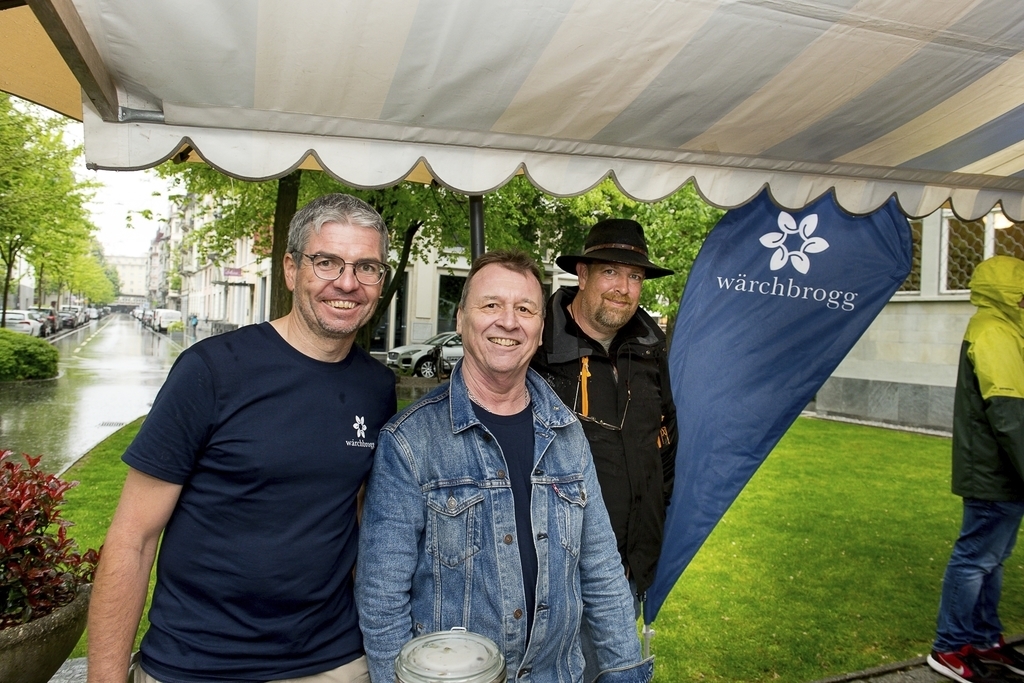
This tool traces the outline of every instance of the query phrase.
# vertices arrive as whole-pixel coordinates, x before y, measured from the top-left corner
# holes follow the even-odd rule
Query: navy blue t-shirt
[[[184,487],[162,537],[149,630],[142,643],[142,667],[163,683],[272,680],[305,676],[336,668],[362,655],[362,644],[352,592],[352,571],[357,551],[356,496],[369,471],[380,427],[397,411],[394,374],[356,346],[340,363],[324,363],[304,355],[285,342],[268,322],[203,340],[180,354],[142,427],[122,459],[135,470]]]
[[[534,435],[533,414],[530,406],[514,415],[497,415],[474,403],[473,408],[477,417],[492,434],[500,447],[506,463],[513,497],[518,545],[521,562],[527,615],[527,633],[531,633],[536,599],[536,585],[538,573],[538,561],[533,539],[531,507],[532,486],[531,479],[534,462]]]

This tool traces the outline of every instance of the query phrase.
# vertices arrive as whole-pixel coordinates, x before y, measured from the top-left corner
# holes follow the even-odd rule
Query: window
[[[922,235],[923,219],[909,220],[911,229],[912,239],[912,267],[910,272],[898,291],[903,292],[920,292],[921,288],[921,265]]]
[[[441,275],[439,281],[439,290],[437,314],[437,332],[455,331],[456,326],[456,314],[463,286],[466,278],[461,276]]]
[[[942,243],[943,253],[942,292],[966,292],[975,267],[981,261],[994,255],[1008,255],[1024,259],[1024,223],[1012,223],[997,209],[983,218],[973,221],[961,221],[950,210],[942,209],[943,227]]]

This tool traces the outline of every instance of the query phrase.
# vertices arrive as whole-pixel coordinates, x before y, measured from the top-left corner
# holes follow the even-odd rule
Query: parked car
[[[182,321],[182,316],[180,311],[169,309],[154,309],[153,316],[152,327],[157,331],[162,333],[167,331],[167,329],[171,323]]]
[[[456,332],[443,332],[421,343],[410,344],[394,348],[387,355],[387,365],[397,368],[402,371],[412,370],[413,374],[421,377],[432,378],[436,376],[438,370],[432,353],[435,346],[440,346],[444,358],[451,366],[463,356],[463,348],[461,336]]]
[[[4,327],[15,332],[27,334],[31,336],[42,336],[42,325],[33,315],[30,311],[20,310],[7,310]]]
[[[94,307],[90,307],[86,309],[86,313],[89,320],[95,320],[99,319],[100,315],[98,310]]]
[[[47,337],[59,330],[59,322],[57,318],[50,309],[44,308],[27,308],[43,326],[43,332],[42,336]]]
[[[140,319],[143,325],[147,326],[151,326],[152,324],[154,313],[154,309],[146,309],[142,311]]]
[[[61,329],[75,329],[77,321],[73,312],[63,310],[58,312],[58,317],[60,320],[60,325]]]
[[[84,307],[76,305],[66,305],[61,307],[61,310],[69,312],[73,314],[75,320],[74,325],[76,327],[88,322],[88,318],[86,313]]]

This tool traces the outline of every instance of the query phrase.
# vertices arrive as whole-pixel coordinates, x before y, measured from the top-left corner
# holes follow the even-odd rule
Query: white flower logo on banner
[[[355,422],[352,427],[356,430],[356,434],[357,438],[362,438],[366,436],[366,432],[365,417],[355,416]]]
[[[760,242],[763,246],[775,250],[771,257],[770,268],[773,272],[781,269],[789,262],[800,274],[807,274],[810,264],[808,254],[819,253],[829,248],[828,242],[824,238],[811,236],[817,227],[818,219],[817,214],[810,214],[803,218],[798,227],[793,216],[786,212],[779,212],[778,223],[781,232],[771,232],[764,235],[760,238]],[[799,234],[802,239],[802,244],[798,250],[791,251],[784,245],[788,235]]]

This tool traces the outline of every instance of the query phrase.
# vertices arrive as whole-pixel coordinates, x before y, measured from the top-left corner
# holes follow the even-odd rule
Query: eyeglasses
[[[313,267],[313,271],[317,278],[327,281],[334,281],[341,277],[345,270],[347,265],[351,265],[355,278],[361,284],[370,286],[379,284],[383,280],[389,269],[388,265],[375,261],[364,260],[349,264],[339,257],[319,254],[310,255],[298,252],[293,252],[310,260]]]
[[[627,386],[627,400],[623,412],[620,424],[616,426],[574,410],[577,417],[581,420],[598,426],[611,431],[622,431],[628,411],[629,404],[631,399],[631,391]],[[576,390],[578,395],[579,389]]]
[[[624,425],[631,399],[631,390],[629,384],[629,378],[631,374],[631,356],[627,368],[626,384],[627,398],[623,411],[622,419],[618,427],[587,415],[589,411],[589,378],[591,374],[589,370],[589,356],[582,356],[580,374],[573,406],[573,410],[577,417],[582,421],[590,423],[612,431],[621,431]],[[582,399],[581,410],[576,410],[576,406],[580,403],[582,387]]]

